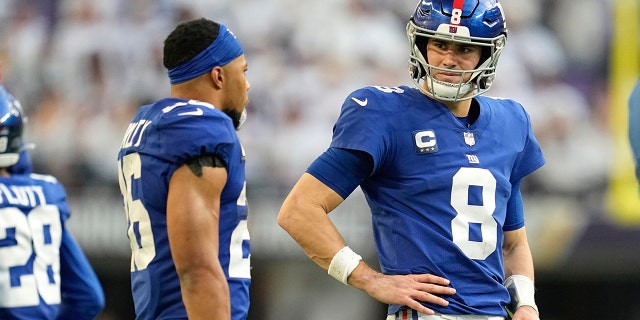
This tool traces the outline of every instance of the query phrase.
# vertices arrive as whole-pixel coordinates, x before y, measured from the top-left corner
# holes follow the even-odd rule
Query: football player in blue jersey
[[[341,282],[351,285],[388,305],[388,319],[505,319],[510,311],[517,320],[539,319],[534,296],[534,267],[526,233],[520,185],[523,178],[544,164],[542,152],[533,134],[529,116],[523,107],[515,101],[482,96],[491,86],[499,56],[506,42],[507,32],[503,10],[497,0],[424,0],[419,3],[406,28],[410,45],[409,72],[416,87],[365,87],[352,92],[344,101],[329,148],[312,163],[287,196],[278,215],[278,222],[316,263]],[[347,245],[327,215],[359,186],[364,193],[372,215],[373,231],[381,272],[373,270]]]
[[[635,174],[638,182],[640,182],[640,80],[638,80],[635,85],[628,101],[628,134],[635,165]]]
[[[67,229],[65,224],[70,215],[64,188],[53,176],[32,173],[30,162],[22,140],[24,121],[23,111],[19,102],[4,86],[0,85],[0,319],[23,319],[27,320],[52,319],[94,319],[104,308],[105,300],[102,287],[93,269],[79,246]]]
[[[202,18],[181,23],[165,38],[163,59],[171,84],[171,97],[141,107],[126,131],[118,156],[119,183],[124,202],[131,250],[131,286],[137,319],[246,319],[249,307],[250,265],[245,175],[245,156],[236,131],[244,121],[250,85],[246,78],[247,65],[241,44],[225,25]]]

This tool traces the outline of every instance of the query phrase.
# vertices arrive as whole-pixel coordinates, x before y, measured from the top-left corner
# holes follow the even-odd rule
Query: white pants
[[[387,316],[386,320],[451,320],[505,320],[505,317],[495,316],[489,316],[467,315],[448,315],[442,314],[428,315],[418,312],[414,310],[406,310],[407,312],[403,314],[402,310]]]

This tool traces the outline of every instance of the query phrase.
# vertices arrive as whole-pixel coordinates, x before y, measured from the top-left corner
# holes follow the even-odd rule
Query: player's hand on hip
[[[392,304],[403,305],[425,314],[433,314],[434,311],[422,305],[420,302],[426,302],[443,306],[447,306],[449,302],[440,297],[440,295],[451,295],[456,293],[455,289],[449,287],[450,281],[444,278],[429,274],[391,275],[385,275],[368,268],[368,270],[355,270],[349,280],[353,286],[364,291],[372,297],[381,302],[388,304]]]

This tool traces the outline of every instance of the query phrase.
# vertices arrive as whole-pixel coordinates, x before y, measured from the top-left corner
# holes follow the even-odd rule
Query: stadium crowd
[[[244,42],[250,65],[248,75],[252,83],[250,123],[242,133],[248,150],[259,160],[250,162],[250,179],[257,185],[289,187],[309,161],[326,146],[329,138],[325,129],[333,124],[345,93],[362,84],[395,85],[408,83],[407,74],[396,70],[405,70],[408,48],[403,26],[416,1],[342,0],[315,1],[273,0],[267,4],[251,0],[235,1],[154,1],[25,0],[1,2],[0,49],[6,83],[21,99],[31,120],[28,133],[36,148],[37,167],[57,175],[71,188],[93,184],[114,183],[116,176],[112,158],[129,115],[141,104],[166,95],[168,90],[161,61],[161,36],[179,21],[190,17],[205,16],[223,19]],[[585,193],[601,187],[606,175],[606,141],[595,141],[593,137],[606,140],[606,114],[607,18],[581,25],[582,16],[603,16],[607,9],[605,0],[582,1],[579,10],[564,10],[572,2],[536,0],[519,3],[506,2],[509,38],[492,95],[513,97],[522,102],[532,115],[537,132],[549,161],[538,182],[541,188],[564,193]]]

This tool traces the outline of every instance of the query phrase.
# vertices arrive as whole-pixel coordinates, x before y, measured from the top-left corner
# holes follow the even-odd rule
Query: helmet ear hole
[[[426,50],[428,42],[428,38],[421,36],[416,36],[415,43],[416,46],[420,52],[427,63],[428,63],[427,53]]]
[[[487,78],[483,78],[478,81],[478,85],[480,88],[480,89],[484,90],[489,88],[488,82],[489,84],[489,82]]]
[[[415,78],[414,79],[419,77],[419,70],[418,66],[414,65],[411,65],[410,68],[411,78]]]
[[[485,47],[483,47],[481,51],[481,56],[479,61],[476,67],[477,68],[481,66],[483,64],[489,59],[490,59],[492,55],[491,50],[492,52],[491,48]]]
[[[428,38],[426,37],[415,35],[415,41],[414,50],[418,50],[419,54],[421,55],[424,62],[428,64],[427,51]],[[411,74],[412,78],[417,80],[420,79],[426,75],[426,69],[422,63],[415,63],[411,68]]]
[[[418,65],[412,65],[411,68],[411,75],[412,79],[419,79],[423,77],[426,73],[426,71],[422,65],[420,64]]]

